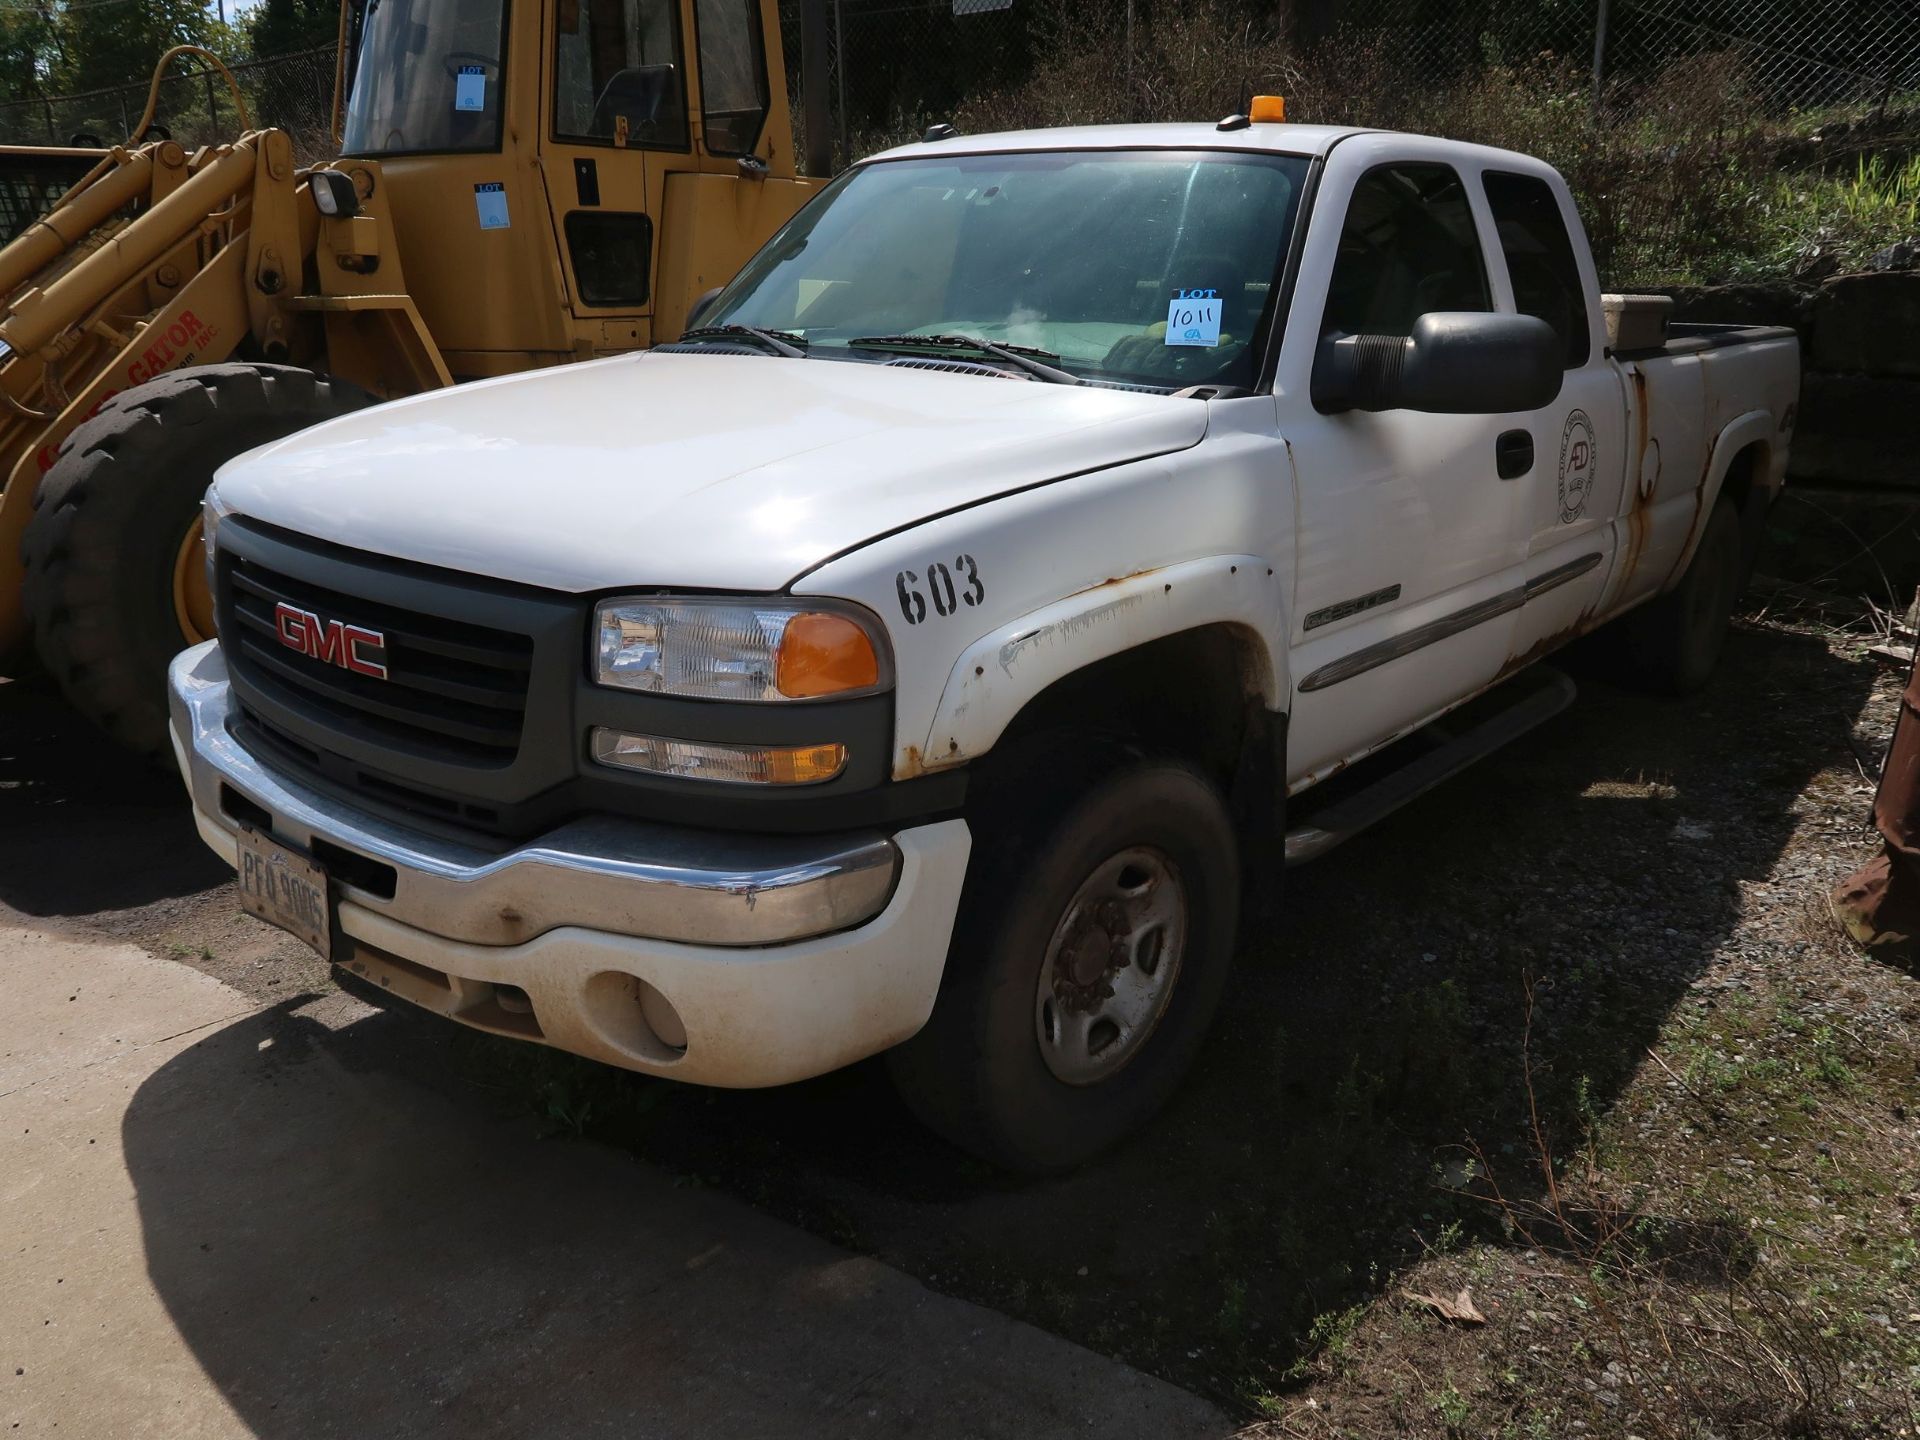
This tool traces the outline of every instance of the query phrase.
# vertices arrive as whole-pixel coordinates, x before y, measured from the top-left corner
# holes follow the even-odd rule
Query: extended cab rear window
[[[1552,186],[1537,177],[1490,171],[1483,176],[1485,194],[1494,219],[1518,311],[1548,321],[1565,343],[1567,369],[1579,368],[1587,362],[1591,350],[1585,295],[1570,238]]]

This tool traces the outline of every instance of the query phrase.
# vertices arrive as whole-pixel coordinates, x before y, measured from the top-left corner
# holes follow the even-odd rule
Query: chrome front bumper
[[[502,855],[422,834],[316,792],[260,764],[229,732],[231,697],[224,658],[212,642],[178,656],[171,670],[172,738],[203,839],[230,864],[237,860],[239,830],[248,825],[313,852],[333,877],[343,966],[394,995],[461,1023],[669,1078],[732,1087],[777,1085],[823,1073],[895,1045],[924,1025],[937,995],[971,849],[968,827],[956,819],[852,838],[720,837],[614,818],[579,821]]]
[[[316,838],[392,871],[394,890],[388,897],[339,879],[353,902],[453,941],[509,946],[567,924],[625,935],[716,946],[755,946],[787,942],[857,926],[883,910],[900,874],[901,853],[891,839],[877,834],[842,837],[718,835],[608,816],[577,820],[506,853],[492,853],[410,829],[317,793],[261,764],[226,728],[233,706],[224,657],[211,641],[178,656],[171,673],[172,733],[198,811],[226,832],[224,844],[207,837],[231,861],[235,833],[252,818],[232,794],[271,816],[275,838],[312,851]]]

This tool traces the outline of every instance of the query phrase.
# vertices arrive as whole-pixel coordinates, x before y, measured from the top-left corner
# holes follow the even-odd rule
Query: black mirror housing
[[[1484,312],[1431,312],[1418,318],[1409,337],[1333,334],[1321,342],[1312,376],[1311,399],[1320,412],[1407,410],[1445,414],[1500,414],[1541,409],[1557,399],[1564,375],[1565,347],[1554,329],[1538,317]]]

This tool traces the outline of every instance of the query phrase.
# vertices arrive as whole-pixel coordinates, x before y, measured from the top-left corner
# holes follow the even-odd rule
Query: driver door
[[[1500,414],[1433,414],[1404,410],[1321,414],[1308,399],[1315,350],[1334,334],[1408,336],[1422,314],[1494,309],[1485,223],[1479,199],[1444,152],[1403,137],[1360,137],[1335,150],[1301,268],[1282,371],[1283,425],[1293,457],[1299,521],[1291,664],[1295,696],[1289,735],[1290,780],[1316,778],[1423,722],[1492,682],[1509,656],[1523,553],[1514,540],[1520,492],[1497,472],[1500,436],[1521,422]]]
[[[542,171],[574,322],[577,349],[617,351],[648,343],[657,242],[656,224],[662,176],[650,173],[649,152],[689,153],[690,133],[678,0],[557,0],[548,50],[549,98]]]

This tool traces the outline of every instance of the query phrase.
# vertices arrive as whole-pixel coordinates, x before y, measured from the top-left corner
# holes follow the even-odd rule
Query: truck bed
[[[1772,340],[1793,339],[1796,333],[1790,328],[1782,326],[1683,322],[1670,322],[1664,343],[1633,349],[1617,349],[1612,352],[1617,359],[1640,360],[1664,356],[1675,356]]]

